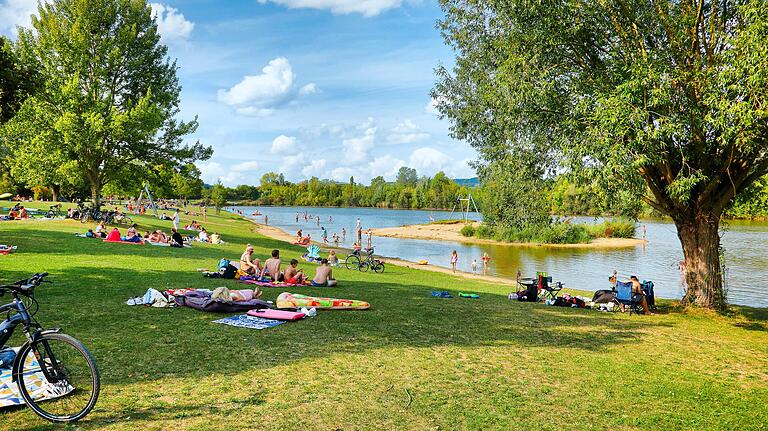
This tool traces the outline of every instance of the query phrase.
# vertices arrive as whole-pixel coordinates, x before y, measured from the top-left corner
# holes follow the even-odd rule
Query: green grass
[[[382,429],[521,429],[536,430],[591,429],[765,429],[768,417],[764,404],[768,396],[768,329],[766,310],[737,308],[727,317],[700,311],[682,311],[666,303],[666,312],[653,316],[610,314],[508,301],[509,287],[419,270],[389,266],[383,275],[336,270],[341,287],[290,289],[300,293],[362,299],[373,304],[369,311],[326,311],[311,319],[257,332],[210,323],[218,316],[187,309],[160,309],[126,306],[123,301],[149,288],[236,286],[231,280],[203,279],[194,268],[215,266],[220,257],[237,258],[246,242],[254,244],[260,257],[279,247],[284,259],[300,255],[302,249],[259,236],[250,224],[225,214],[208,217],[207,230],[219,230],[229,245],[177,249],[104,243],[72,236],[86,226],[76,222],[0,222],[0,243],[19,245],[18,252],[0,258],[0,280],[14,280],[38,271],[49,271],[55,283],[39,289],[40,321],[48,327],[58,326],[84,342],[95,355],[102,373],[103,390],[96,410],[76,427],[83,430]],[[0,410],[0,430],[45,430],[61,428],[38,419],[29,409]],[[431,298],[430,290],[480,293],[479,300]],[[139,216],[140,228],[171,225]],[[265,299],[274,300],[283,289],[269,289]]]

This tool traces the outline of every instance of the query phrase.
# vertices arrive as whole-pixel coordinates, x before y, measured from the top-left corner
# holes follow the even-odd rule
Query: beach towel
[[[0,255],[6,255],[17,249],[17,246],[0,245]]]
[[[284,323],[286,323],[286,321],[267,319],[245,315],[237,315],[234,316],[216,320],[212,322],[236,327],[261,330],[274,327]]]
[[[132,242],[128,241],[116,240],[104,239],[103,242],[114,243],[127,244],[140,245],[144,245],[144,242]]]
[[[276,301],[277,309],[290,308],[313,307],[320,309],[338,309],[361,310],[370,308],[370,304],[365,301],[344,299],[314,297],[286,292],[282,292],[278,297]]]
[[[30,395],[36,400],[57,398],[68,394],[74,390],[75,388],[68,384],[64,386],[55,386],[48,384],[36,360],[33,355],[27,355],[24,368],[25,372],[24,380],[28,383],[28,388],[31,389]],[[0,369],[0,408],[21,405],[25,405],[24,401],[18,391],[17,383],[12,381],[12,370],[8,368]]]
[[[298,283],[274,282],[266,281],[262,281],[255,279],[245,279],[241,278],[238,282],[240,283],[260,286],[261,287],[268,287],[272,288],[281,287],[305,287],[309,284]]]
[[[251,310],[247,312],[247,316],[258,317],[265,319],[269,319],[290,321],[294,321],[302,319],[307,315],[302,312],[295,312],[282,310],[266,309],[260,309],[258,310]]]

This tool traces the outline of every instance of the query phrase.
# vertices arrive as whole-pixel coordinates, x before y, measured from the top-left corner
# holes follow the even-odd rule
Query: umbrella
[[[13,197],[12,193],[2,193],[4,194],[0,194],[0,199],[6,199],[11,197],[12,195]]]

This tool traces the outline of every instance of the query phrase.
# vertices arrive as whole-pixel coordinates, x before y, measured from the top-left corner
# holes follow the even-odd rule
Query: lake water
[[[449,257],[452,250],[457,250],[459,256],[458,267],[465,271],[471,271],[471,261],[477,258],[479,271],[482,271],[481,256],[486,251],[491,257],[488,274],[514,279],[519,269],[524,276],[533,276],[538,271],[545,271],[567,286],[587,290],[594,290],[610,287],[607,280],[615,268],[623,280],[633,275],[654,281],[657,296],[665,298],[680,298],[682,294],[681,279],[677,266],[683,257],[675,227],[670,221],[640,221],[639,226],[646,225],[648,244],[643,247],[599,250],[509,246],[488,244],[474,245],[455,242],[374,237],[373,242],[377,255],[400,258],[413,261],[425,259],[434,265],[449,267]],[[449,218],[449,212],[366,208],[260,207],[236,207],[247,215],[257,210],[269,217],[269,225],[280,228],[293,235],[299,228],[316,240],[321,240],[321,227],[327,228],[329,241],[334,233],[341,235],[342,228],[347,228],[346,240],[341,245],[351,247],[355,235],[356,219],[360,218],[363,229],[391,227],[425,223],[432,217],[437,220]],[[731,222],[723,234],[726,264],[728,268],[725,281],[729,303],[768,308],[768,296],[763,284],[768,278],[767,252],[764,247],[768,242],[768,223]],[[296,213],[302,215],[304,211],[320,217],[320,228],[314,220],[305,222],[302,217],[295,221]],[[480,214],[469,214],[472,219],[481,220]],[[578,221],[593,222],[592,218],[577,218]],[[256,221],[263,222],[263,216],[255,216]]]

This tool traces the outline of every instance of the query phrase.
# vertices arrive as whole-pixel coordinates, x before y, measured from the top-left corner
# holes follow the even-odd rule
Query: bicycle
[[[39,309],[39,305],[35,298],[34,291],[44,280],[48,273],[38,273],[27,279],[19,281],[13,284],[0,286],[0,296],[10,293],[13,297],[13,301],[0,307],[0,313],[8,312],[8,317],[0,323],[0,348],[8,341],[17,327],[21,325],[27,340],[18,350],[12,368],[12,380],[17,383],[19,393],[27,405],[40,417],[53,422],[72,422],[82,419],[91,411],[97,402],[100,390],[100,375],[93,356],[83,344],[73,337],[63,333],[59,328],[44,330],[34,317]]]
[[[63,217],[64,215],[62,211],[61,210],[62,205],[60,204],[55,204],[57,205],[52,205],[46,213],[44,217],[49,218]]]
[[[384,263],[380,260],[374,258],[374,248],[368,249],[365,259],[360,258],[359,254],[356,253],[349,255],[345,261],[345,265],[347,269],[356,269],[362,272],[366,272],[370,269],[377,273],[383,273],[385,269]]]

